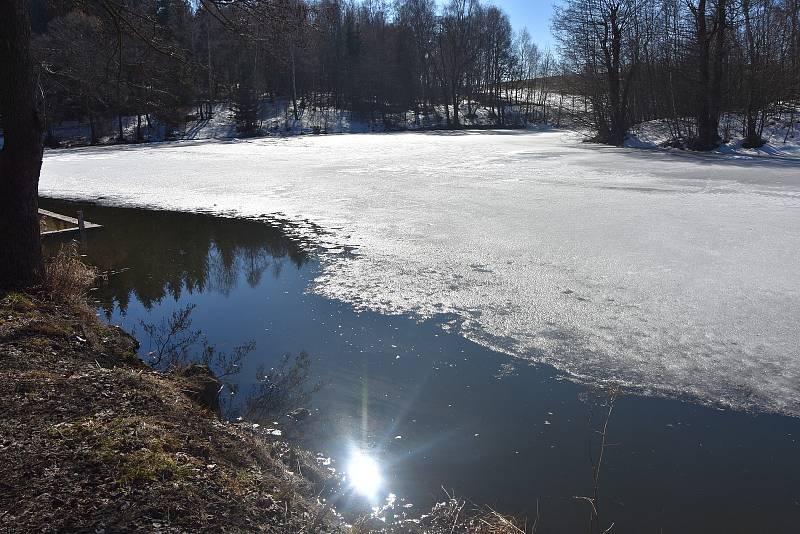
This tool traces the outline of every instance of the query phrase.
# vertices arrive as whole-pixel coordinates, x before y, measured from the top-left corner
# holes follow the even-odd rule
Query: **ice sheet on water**
[[[311,234],[323,229],[326,242],[361,254],[323,254],[323,272],[313,286],[318,293],[382,312],[457,317],[454,329],[467,337],[522,358],[546,362],[574,376],[592,380],[615,380],[650,392],[688,395],[709,402],[800,414],[800,261],[800,166],[793,161],[606,148],[582,144],[568,134],[557,132],[449,132],[335,136],[226,143],[215,142],[84,149],[46,153],[40,188],[43,195],[167,209],[216,212],[251,217],[280,212],[290,220],[312,222],[295,230]]]

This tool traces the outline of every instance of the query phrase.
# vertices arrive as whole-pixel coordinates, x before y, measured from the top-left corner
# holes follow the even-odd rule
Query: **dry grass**
[[[97,275],[96,270],[83,263],[78,252],[76,245],[72,244],[62,245],[58,253],[46,262],[44,271],[43,288],[48,297],[55,301],[67,303],[76,303],[82,301],[85,297],[87,292]]]
[[[518,522],[515,518],[503,515],[488,506],[472,506],[466,501],[449,495],[449,500],[434,506],[429,515],[423,519],[424,533],[430,532],[458,534],[522,534],[535,533],[536,527],[535,523],[530,529],[525,523]]]
[[[487,506],[478,506],[456,497],[445,491],[448,500],[436,504],[417,519],[407,518],[387,523],[380,516],[384,511],[359,518],[350,528],[349,534],[495,534],[536,534],[538,518],[532,523],[502,514]]]
[[[35,306],[31,299],[23,293],[17,292],[8,292],[0,302],[0,306],[6,307],[13,311],[22,312],[28,312],[34,310]]]
[[[520,528],[513,518],[505,516],[490,508],[489,508],[479,520],[482,524],[484,528],[483,532],[490,534],[526,534],[527,529]]]

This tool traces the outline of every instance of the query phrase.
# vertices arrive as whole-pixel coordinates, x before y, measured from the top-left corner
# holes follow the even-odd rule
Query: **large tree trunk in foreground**
[[[40,243],[38,215],[38,183],[42,157],[42,128],[36,105],[34,80],[30,52],[30,26],[25,0],[1,0],[0,5],[0,111],[3,117],[4,146],[0,154],[0,287],[28,287],[38,282],[42,271],[42,259]]]

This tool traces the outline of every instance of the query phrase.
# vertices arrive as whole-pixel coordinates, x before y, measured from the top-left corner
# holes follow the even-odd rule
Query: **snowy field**
[[[800,415],[800,161],[782,158],[767,159],[609,148],[579,144],[573,135],[561,132],[492,132],[488,131],[349,135],[128,146],[49,151],[43,164],[40,193],[49,197],[100,201],[107,204],[222,213],[250,217],[276,213],[295,221],[310,221],[324,230],[324,271],[313,291],[387,313],[411,312],[423,318],[447,312],[450,326],[475,340],[517,356],[544,362],[589,381],[614,379],[647,392],[686,395],[708,402]]]

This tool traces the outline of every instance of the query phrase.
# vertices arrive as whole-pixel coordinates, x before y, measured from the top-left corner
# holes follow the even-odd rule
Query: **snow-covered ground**
[[[720,126],[720,137],[728,140],[719,146],[716,152],[736,156],[765,156],[800,157],[800,113],[791,114],[787,113],[772,115],[766,122],[762,136],[765,142],[764,146],[756,149],[743,147],[743,116],[734,114],[723,114]],[[677,141],[676,124],[672,121],[661,119],[638,124],[631,129],[625,145],[631,148],[662,149]],[[695,122],[689,118],[680,121],[683,135]]]
[[[411,111],[393,116],[394,124],[390,127],[384,123],[379,112],[373,115],[356,113],[340,109],[308,106],[300,112],[296,121],[291,110],[291,102],[286,99],[279,99],[274,102],[262,101],[259,111],[259,135],[295,135],[303,133],[309,134],[315,131],[333,134],[344,133],[362,133],[383,132],[389,130],[416,130],[442,127],[446,125],[445,110],[443,105],[436,106],[432,113],[417,116]],[[179,135],[183,139],[191,140],[206,139],[225,139],[237,137],[237,133],[234,115],[228,104],[219,103],[214,105],[214,113],[210,119],[190,121]],[[487,107],[475,105],[471,108],[464,101],[460,107],[460,119],[462,123],[476,127],[494,125],[496,121]],[[511,121],[511,116],[520,111],[510,105],[507,111]]]
[[[330,108],[317,110],[309,109],[302,110],[296,122],[291,109],[291,102],[287,99],[278,99],[273,103],[263,100],[259,109],[259,125],[261,135],[278,135],[312,133],[316,127],[327,133],[364,133],[385,129],[379,121],[370,121],[344,110]],[[237,132],[234,114],[228,103],[216,103],[211,119],[191,121],[186,124],[185,131],[180,133],[181,138],[189,140],[208,139],[227,139],[237,137]]]
[[[313,287],[318,293],[389,313],[411,312],[423,317],[447,312],[458,319],[452,326],[468,337],[518,356],[548,363],[588,380],[616,380],[645,391],[692,396],[704,401],[800,415],[800,165],[792,160],[617,149],[579,143],[575,135],[556,131],[464,131],[280,138],[87,148],[46,153],[39,192],[45,196],[187,211],[199,210],[250,217],[273,214],[314,223],[324,230],[323,274]]]
[[[258,136],[280,136],[319,133],[333,134],[346,133],[367,133],[402,130],[420,130],[441,128],[447,126],[445,105],[438,105],[426,113],[415,114],[412,110],[387,117],[389,124],[385,123],[380,113],[357,113],[331,107],[319,107],[309,104],[304,106],[295,120],[290,99],[280,98],[273,100],[263,99],[259,106]],[[182,109],[182,116],[187,119],[169,133],[172,139],[186,140],[231,139],[239,136],[233,112],[230,103],[218,102],[213,105],[212,117],[201,119],[194,108]],[[140,118],[142,139],[149,142],[164,141],[168,133],[166,125],[153,117],[133,115],[122,117],[124,138],[130,142],[136,139],[137,125]],[[91,130],[88,121],[70,120],[53,124],[50,129],[55,139],[65,146],[77,146],[90,144]],[[459,107],[459,121],[469,127],[489,127],[497,123],[491,109],[473,102],[471,106],[463,100]],[[546,101],[547,118],[551,123],[565,125],[569,123],[568,107],[576,103],[575,97],[550,93]],[[118,137],[117,118],[96,119],[96,133],[99,144],[114,144]],[[509,124],[521,124],[521,106],[507,106],[506,117]],[[541,115],[545,110],[541,107],[531,106],[529,111],[536,111],[537,120],[541,120]],[[0,130],[0,148],[3,142],[2,130]],[[452,105],[447,108],[452,114]]]

